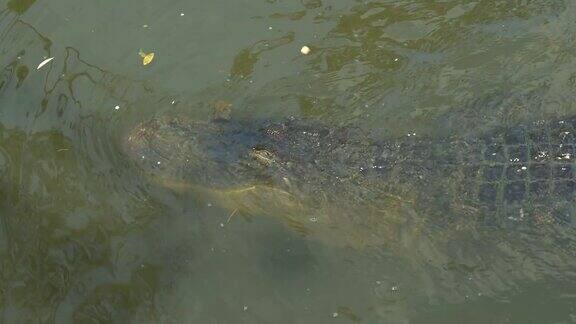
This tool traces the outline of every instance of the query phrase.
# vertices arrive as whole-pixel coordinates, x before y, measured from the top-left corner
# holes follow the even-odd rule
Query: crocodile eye
[[[253,148],[249,154],[250,156],[262,165],[265,166],[269,166],[275,163],[276,161],[276,155],[271,152],[265,149],[261,148]]]

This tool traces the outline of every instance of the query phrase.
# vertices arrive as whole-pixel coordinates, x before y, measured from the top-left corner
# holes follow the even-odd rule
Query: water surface
[[[315,119],[329,125],[363,129],[383,138],[482,134],[498,126],[569,117],[576,114],[575,3],[568,1],[469,1],[455,0],[433,1],[384,0],[374,1],[269,0],[253,1],[127,1],[11,0],[0,4],[0,306],[3,323],[340,323],[571,323],[576,321],[574,268],[567,266],[576,232],[568,231],[562,244],[537,245],[538,239],[514,232],[467,238],[456,237],[448,250],[438,250],[435,239],[408,242],[405,255],[384,246],[374,249],[348,247],[303,236],[278,222],[276,215],[238,215],[229,219],[231,212],[222,202],[204,196],[172,190],[150,180],[123,154],[121,144],[128,128],[154,115],[181,114],[204,120],[211,118],[214,102],[221,99],[233,104],[232,118],[281,120],[289,116]],[[509,244],[511,253],[548,264],[547,268],[519,258],[499,258],[487,251],[487,239]],[[152,64],[142,67],[139,49],[156,52]],[[49,56],[55,59],[37,71],[36,66]],[[304,44],[312,48],[309,56],[299,53]]]

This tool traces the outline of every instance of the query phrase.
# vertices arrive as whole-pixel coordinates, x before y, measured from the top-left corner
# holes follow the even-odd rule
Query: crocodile
[[[133,127],[125,138],[124,149],[140,168],[172,189],[201,188],[208,190],[234,210],[276,215],[304,235],[328,235],[346,245],[366,246],[401,241],[406,228],[413,232],[433,226],[457,230],[487,228],[533,228],[567,227],[572,221],[574,196],[576,189],[574,166],[576,118],[548,121],[541,120],[512,126],[504,126],[476,135],[433,138],[411,133],[401,137],[382,139],[356,127],[332,127],[310,119],[291,118],[278,122],[262,120],[240,121],[224,119],[200,121],[180,116],[152,118]]]

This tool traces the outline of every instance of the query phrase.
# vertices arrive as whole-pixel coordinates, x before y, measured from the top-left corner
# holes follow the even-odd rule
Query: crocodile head
[[[145,172],[171,182],[213,187],[236,185],[249,181],[249,172],[245,164],[246,158],[250,156],[257,139],[253,132],[246,130],[239,125],[226,122],[222,123],[218,122],[197,121],[182,117],[161,117],[148,120],[133,127],[124,138],[124,150]]]

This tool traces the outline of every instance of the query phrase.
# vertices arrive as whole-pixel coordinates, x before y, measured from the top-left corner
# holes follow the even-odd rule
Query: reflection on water
[[[574,319],[574,215],[569,207],[561,227],[549,228],[468,228],[476,214],[463,206],[452,224],[414,221],[427,217],[407,207],[411,195],[421,195],[425,188],[413,188],[406,195],[351,202],[338,184],[318,189],[309,200],[331,197],[335,203],[317,210],[278,187],[205,191],[196,184],[154,181],[123,153],[122,144],[129,128],[152,116],[185,115],[198,120],[210,120],[215,102],[232,103],[231,118],[245,121],[278,120],[288,116],[314,119],[329,127],[360,128],[384,139],[413,134],[432,137],[485,135],[499,126],[539,120],[557,120],[574,115],[574,4],[569,1],[332,1],[241,1],[233,4],[215,1],[196,6],[178,0],[166,3],[142,2],[73,4],[65,1],[42,2],[10,0],[0,12],[0,303],[4,322],[59,322],[99,323],[114,322],[320,323],[337,322],[396,323],[485,323],[568,322]],[[157,56],[149,67],[140,66],[138,48],[153,48]],[[312,213],[318,238],[300,225]],[[322,229],[322,217],[337,215],[335,225]],[[430,202],[442,210],[443,197],[431,193]],[[38,70],[38,63],[51,56],[56,59]],[[312,48],[308,56],[299,55],[303,44]],[[341,244],[348,240],[372,244]],[[384,209],[387,219],[376,217]],[[450,187],[451,178],[440,182]]]

